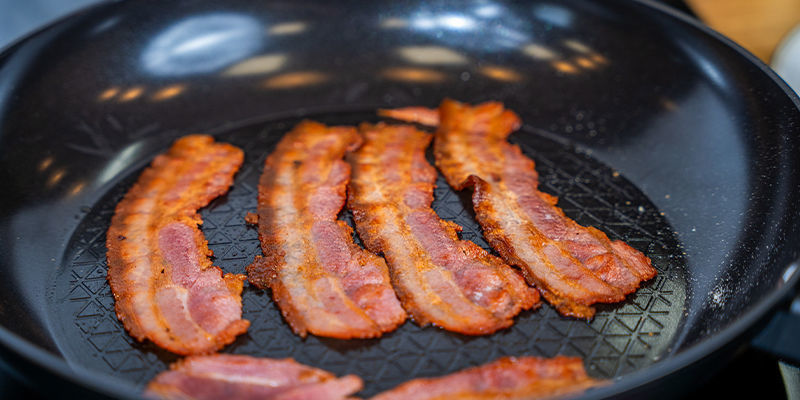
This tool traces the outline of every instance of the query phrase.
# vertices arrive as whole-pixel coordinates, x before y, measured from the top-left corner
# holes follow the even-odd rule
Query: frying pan
[[[339,125],[374,119],[375,108],[414,105],[435,106],[445,96],[472,103],[497,99],[520,114],[525,125],[510,138],[537,162],[542,190],[560,196],[559,204],[571,218],[625,240],[651,257],[660,275],[620,304],[602,306],[592,322],[561,318],[548,306],[520,315],[514,327],[489,337],[465,337],[410,323],[377,340],[343,341],[312,337],[303,340],[290,333],[268,294],[249,287],[244,292],[244,313],[254,326],[224,351],[291,358],[338,373],[359,373],[366,381],[365,397],[414,377],[439,375],[508,355],[581,355],[590,374],[614,383],[585,393],[587,397],[669,396],[691,387],[700,368],[706,376],[740,348],[775,315],[760,343],[790,357],[793,349],[790,328],[796,317],[781,308],[795,292],[799,233],[800,115],[797,98],[768,68],[736,45],[694,21],[648,1],[566,1],[370,2],[278,1],[267,3],[198,1],[177,4],[126,2],[102,5],[60,21],[5,50],[0,57],[0,172],[4,186],[0,216],[0,350],[5,363],[22,377],[51,393],[136,398],[144,382],[178,358],[147,343],[133,342],[113,316],[113,301],[106,283],[104,237],[114,205],[154,156],[183,134],[205,131],[245,149],[247,158],[231,192],[202,211],[205,232],[219,267],[237,273],[260,251],[255,233],[241,218],[255,207],[256,182],[264,158],[287,129],[304,117]],[[465,227],[461,236],[486,246],[470,210],[468,194],[454,192],[440,179],[434,207],[441,216]]]

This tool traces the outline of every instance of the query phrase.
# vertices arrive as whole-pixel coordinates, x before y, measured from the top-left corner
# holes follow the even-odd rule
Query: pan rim
[[[48,23],[33,30],[23,35],[0,47],[0,60],[2,60],[18,48],[22,46],[34,37],[39,36],[44,32],[49,30],[55,26],[73,19],[97,9],[105,7],[111,7],[124,0],[101,0],[98,3],[79,8],[53,20]]]
[[[620,395],[664,378],[716,352],[750,330],[782,301],[800,283],[800,274],[794,274],[784,284],[765,296],[726,327],[687,349],[664,360],[615,380],[612,385],[596,388],[585,394],[585,398],[603,398]],[[104,374],[72,364],[0,325],[0,346],[44,370],[63,379],[105,396],[132,399],[141,398],[141,394],[137,387],[129,382],[109,374]],[[636,0],[628,7],[646,7],[674,18],[729,47],[775,82],[800,113],[800,97],[765,63],[733,41],[694,18],[654,0]],[[116,7],[123,3],[119,0],[113,0],[78,10],[54,21],[11,43],[0,49],[0,60],[6,61],[12,57],[14,52],[30,41],[57,26],[72,20],[90,11],[105,7]],[[792,263],[800,263],[799,258]]]

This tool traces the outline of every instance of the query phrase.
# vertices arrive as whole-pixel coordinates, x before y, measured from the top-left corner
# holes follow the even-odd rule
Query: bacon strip
[[[261,288],[271,287],[274,298],[295,333],[303,337],[309,332],[316,335],[345,339],[377,337],[396,328],[405,320],[406,315],[392,289],[387,268],[383,259],[360,248],[352,240],[352,230],[345,222],[337,220],[337,215],[344,203],[350,168],[342,159],[345,152],[360,146],[361,140],[355,129],[350,127],[330,127],[306,120],[286,135],[266,161],[259,187],[258,213],[259,235],[265,257],[257,259],[248,269],[248,281]]]
[[[117,316],[131,335],[138,340],[148,339],[160,347],[181,355],[210,353],[230,343],[248,328],[250,322],[241,319],[241,294],[244,276],[223,273],[208,258],[212,253],[198,225],[203,222],[196,211],[227,191],[233,181],[233,176],[243,162],[243,152],[232,145],[215,143],[210,136],[192,135],[178,139],[166,154],[157,156],[117,206],[107,236],[108,280],[115,298]]]
[[[470,399],[530,399],[557,396],[584,390],[601,382],[587,376],[580,358],[558,356],[551,359],[528,357],[514,358],[506,357],[485,365],[466,369],[443,377],[415,379],[390,390],[374,396],[371,400],[414,399],[419,400]]]
[[[405,308],[421,326],[431,322],[447,330],[474,335],[491,333],[513,324],[513,317],[522,310],[533,307],[539,300],[538,293],[526,285],[523,278],[499,259],[490,255],[472,242],[459,240],[457,234],[462,228],[454,223],[440,220],[430,206],[437,172],[425,159],[425,150],[433,137],[410,126],[371,125],[363,124],[360,131],[365,143],[359,150],[348,155],[348,160],[353,168],[353,176],[349,187],[348,208],[352,211],[359,234],[367,248],[386,257],[392,277],[392,282]]]
[[[491,102],[473,107],[446,99],[440,107],[440,125],[436,132],[434,149],[437,166],[452,187],[460,190],[471,186],[474,190],[472,198],[478,221],[482,227],[486,238],[508,263],[521,267],[528,281],[536,286],[548,302],[564,315],[590,319],[596,313],[591,304],[618,302],[637,289],[641,281],[653,278],[657,273],[646,256],[621,241],[612,241],[602,232],[592,227],[583,227],[564,215],[563,211],[556,206],[557,198],[537,190],[538,178],[533,161],[522,154],[518,146],[509,144],[506,140],[511,131],[519,127],[520,121],[514,113],[504,109],[501,103]]]
[[[420,124],[434,127],[439,125],[439,111],[436,109],[432,109],[424,107],[404,107],[406,108],[392,109],[378,109],[378,115],[398,120],[418,123]]]
[[[160,373],[147,386],[145,396],[153,399],[240,400],[260,399],[281,400],[320,399],[344,399],[363,388],[362,380],[353,374],[338,378],[329,372],[300,364],[291,359],[268,359],[239,355],[217,354],[209,356],[193,356],[178,361],[170,366],[170,370]]]

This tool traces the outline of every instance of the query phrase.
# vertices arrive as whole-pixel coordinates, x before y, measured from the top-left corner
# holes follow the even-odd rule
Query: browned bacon
[[[612,241],[602,232],[592,227],[583,227],[567,217],[556,205],[557,198],[537,190],[538,180],[533,161],[522,154],[518,146],[509,144],[505,139],[520,123],[518,117],[499,103],[491,102],[473,107],[446,99],[440,107],[440,124],[435,135],[434,149],[437,166],[451,186],[459,190],[471,186],[474,190],[472,198],[477,217],[487,239],[508,263],[521,267],[527,279],[538,288],[544,297],[564,315],[591,319],[595,311],[591,304],[618,302],[638,288],[640,282],[654,277],[657,273],[646,256],[621,241]]]
[[[459,240],[457,234],[461,227],[451,222],[440,220],[431,207],[437,172],[425,159],[425,150],[432,136],[408,126],[364,125],[360,130],[365,143],[358,151],[348,154],[348,160],[353,168],[353,176],[349,188],[348,207],[353,213],[359,234],[368,249],[385,256],[392,276],[392,282],[405,308],[421,326],[431,322],[445,329],[466,334],[487,334],[512,325],[514,316],[538,303],[538,293],[527,286],[521,276],[498,258],[492,256],[472,242]]]
[[[378,115],[403,121],[413,122],[429,126],[439,126],[439,113],[437,109],[432,109],[424,107],[404,107],[406,108],[390,109],[378,109]]]
[[[108,279],[115,298],[117,315],[131,335],[139,340],[148,339],[163,348],[182,355],[210,353],[230,343],[248,328],[249,322],[241,319],[241,294],[244,276],[223,273],[208,260],[211,252],[198,225],[203,222],[196,211],[227,191],[243,159],[243,152],[232,145],[215,143],[210,136],[192,135],[177,140],[167,153],[156,157],[117,206],[107,236]]]
[[[436,400],[455,399],[459,400],[520,399],[544,398],[568,394],[583,390],[601,383],[587,376],[580,358],[576,358],[559,356],[551,359],[544,359],[531,357],[509,358],[502,358],[491,363],[436,378],[415,379],[374,397],[370,400],[393,400],[397,399]]]
[[[407,317],[392,289],[384,260],[358,247],[352,240],[352,231],[345,222],[337,220],[337,215],[344,203],[350,168],[342,159],[346,151],[356,148],[362,141],[353,127],[330,127],[314,122],[307,121],[301,123],[285,136],[266,161],[259,187],[258,214],[259,236],[265,256],[248,267],[248,281],[261,288],[271,287],[274,298],[295,333],[304,337],[308,331],[316,335],[346,339],[377,337],[396,328]]]
[[[362,388],[362,380],[356,376],[350,375],[338,378],[329,372],[300,364],[291,359],[269,359],[238,355],[217,354],[209,356],[191,356],[177,362],[170,366],[170,370],[160,373],[148,384],[145,394],[148,398],[183,400],[192,399],[207,400],[281,400],[344,399]]]

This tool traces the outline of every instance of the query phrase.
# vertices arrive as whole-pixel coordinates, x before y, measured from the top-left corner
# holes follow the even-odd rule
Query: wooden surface
[[[732,39],[763,60],[768,63],[776,47],[784,36],[795,26],[800,23],[800,0],[685,0],[698,16],[702,20],[716,30]]]

